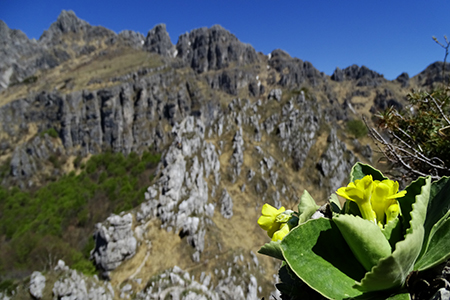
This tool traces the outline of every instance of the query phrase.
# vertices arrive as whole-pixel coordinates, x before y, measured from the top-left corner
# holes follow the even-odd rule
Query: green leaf
[[[310,219],[310,218],[317,210],[320,206],[318,206],[308,191],[305,190],[301,197],[300,202],[298,206],[299,214],[299,222],[300,224],[305,222]]]
[[[384,228],[383,227],[382,232],[387,240],[388,240],[390,245],[392,249],[395,249],[395,244],[401,240],[402,240],[403,236],[402,231],[402,222],[400,222],[400,218],[395,218],[397,219],[392,220],[386,224]]]
[[[261,247],[258,253],[273,257],[281,260],[285,260],[284,259],[281,249],[280,244],[281,241],[272,241],[269,243],[267,243]]]
[[[367,175],[372,175],[373,179],[374,180],[378,180],[383,181],[381,180],[389,179],[383,175],[380,171],[367,164],[362,164],[364,163],[357,162],[352,168],[350,178],[350,182],[361,179]]]
[[[431,188],[430,197],[430,201],[428,205],[427,214],[424,226],[425,231],[424,244],[422,248],[421,256],[428,250],[428,246],[430,241],[435,233],[439,229],[443,222],[447,219],[450,212],[450,177],[442,177],[441,179],[432,183]]]
[[[416,196],[422,193],[422,188],[426,183],[426,179],[423,177],[421,177],[414,181],[408,186],[405,189],[407,192],[405,196],[397,199],[399,203],[401,211],[401,214],[403,218],[403,229],[405,230],[404,235],[406,231],[410,226],[411,216],[411,212],[414,204],[416,200]]]
[[[337,194],[332,193],[329,200],[332,212],[336,213],[340,213],[342,209],[341,206],[339,199],[337,195]]]
[[[388,241],[379,227],[375,224],[358,216],[342,214],[333,217],[333,221],[337,226],[355,256],[368,272],[372,267],[376,265],[379,260],[390,255],[392,251]]]
[[[323,295],[331,299],[343,299],[351,297],[355,297],[363,293],[353,288],[355,281],[359,281],[364,276],[365,270],[352,253],[336,225],[330,219],[322,218],[318,219],[310,220],[305,223],[301,224],[290,232],[281,242],[281,247],[285,260],[294,273],[304,282],[309,286]]]
[[[409,227],[406,231],[405,239],[397,243],[394,252],[389,256],[380,260],[378,264],[369,272],[365,276],[361,282],[356,284],[355,288],[365,291],[374,291],[385,290],[402,287],[407,277],[412,270],[421,250],[424,234],[424,230],[423,225],[425,221],[426,212],[429,200],[431,185],[431,178],[429,177],[424,180],[425,184],[421,186],[421,192],[415,198],[415,202],[411,205],[410,222]],[[416,181],[416,184],[421,181]]]
[[[414,269],[420,271],[428,269],[438,265],[444,262],[450,258],[450,219],[445,219],[447,220],[443,221],[430,239],[428,246],[428,250],[417,262]]]

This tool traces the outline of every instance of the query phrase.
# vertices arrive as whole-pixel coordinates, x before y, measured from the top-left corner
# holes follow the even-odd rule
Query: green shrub
[[[36,82],[38,78],[37,76],[31,76],[26,78],[20,83],[27,84],[31,84]]]
[[[74,161],[73,164],[75,168],[80,168],[81,166],[82,157],[81,156],[77,156]]]
[[[7,279],[0,282],[0,291],[7,293],[5,294],[11,296],[12,292],[17,288],[17,283],[14,282],[16,281],[9,279]]]
[[[368,130],[364,122],[360,120],[349,120],[346,125],[348,133],[356,138],[360,138],[365,136],[368,134]]]
[[[60,162],[58,157],[55,155],[51,155],[49,158],[49,162],[52,163],[53,167],[57,169],[60,169],[61,167],[61,162]]]
[[[371,134],[385,149],[384,153],[387,159],[392,162],[397,169],[402,168],[402,176],[408,175],[408,179],[414,178],[418,175],[422,176],[431,175],[436,178],[450,175],[450,123],[449,119],[450,103],[450,89],[446,89],[439,89],[431,92],[415,91],[407,95],[407,99],[409,103],[407,109],[399,111],[392,107],[378,114],[377,126],[390,136],[390,140],[387,141],[373,129]]]
[[[58,138],[58,136],[59,136],[57,131],[55,130],[57,129],[51,128],[41,132],[40,135],[42,137],[46,134],[53,138]]]

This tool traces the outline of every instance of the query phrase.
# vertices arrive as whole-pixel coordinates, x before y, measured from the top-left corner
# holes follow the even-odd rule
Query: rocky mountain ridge
[[[277,269],[273,261],[255,254],[267,238],[255,223],[265,202],[278,206],[295,207],[305,188],[321,203],[346,180],[351,167],[356,161],[375,162],[368,137],[356,139],[345,128],[348,121],[392,105],[403,106],[406,92],[411,88],[425,88],[439,81],[439,62],[413,78],[404,73],[391,82],[368,68],[354,65],[328,76],[314,68],[312,64],[290,56],[280,49],[264,56],[218,25],[194,30],[181,36],[176,45],[172,44],[164,25],[157,25],[145,36],[128,30],[118,34],[99,26],[91,26],[71,12],[64,11],[38,41],[29,40],[19,31],[10,29],[0,20],[0,86],[0,160],[9,170],[2,179],[3,186],[19,186],[24,189],[36,188],[45,183],[45,175],[60,176],[70,170],[74,160],[110,150],[127,154],[151,149],[164,154],[153,183],[149,182],[145,200],[139,207],[109,217],[94,230],[95,245],[91,257],[102,279],[87,277],[58,263],[55,270],[32,275],[29,282],[15,291],[17,297],[25,297],[30,293],[34,298],[109,299],[131,298],[144,299],[163,299],[169,296],[175,299],[259,299],[272,293]],[[65,163],[59,170],[47,162],[53,155]],[[49,129],[57,133],[56,139],[49,136]]]

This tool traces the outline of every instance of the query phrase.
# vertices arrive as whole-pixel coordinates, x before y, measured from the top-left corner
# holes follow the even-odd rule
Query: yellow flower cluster
[[[262,216],[258,220],[258,224],[263,230],[267,231],[268,235],[272,238],[272,241],[282,240],[283,238],[290,230],[288,223],[291,217],[291,213],[286,211],[284,207],[282,207],[278,210],[272,206],[268,204],[264,204],[262,208]]]
[[[398,182],[390,180],[385,180],[381,181],[373,179],[370,174],[359,180],[352,182],[346,187],[339,188],[335,193],[348,200],[356,202],[360,210],[362,217],[373,222],[382,228],[390,221],[396,219],[400,212],[399,204],[396,199],[403,197],[406,193],[406,191],[398,192],[399,186]]]

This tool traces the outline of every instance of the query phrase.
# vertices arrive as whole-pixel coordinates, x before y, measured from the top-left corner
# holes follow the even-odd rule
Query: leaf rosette
[[[357,163],[352,169],[350,176],[351,182],[347,187],[339,189],[337,194],[347,199],[342,208],[337,195],[331,195],[330,206],[333,213],[331,218],[322,217],[310,219],[318,207],[306,190],[299,205],[298,222],[281,241],[273,242],[261,248],[260,253],[284,260],[291,273],[295,274],[298,280],[329,299],[349,299],[354,298],[369,299],[410,299],[405,286],[406,279],[412,271],[423,271],[434,267],[450,259],[450,180],[446,177],[432,183],[430,178],[420,178],[413,182],[403,191],[398,192],[398,184],[391,181],[380,172],[368,165]],[[359,199],[364,202],[360,206]],[[289,295],[296,297],[301,295]]]

